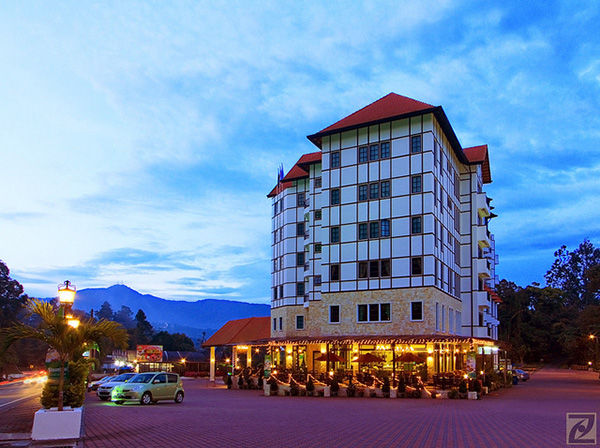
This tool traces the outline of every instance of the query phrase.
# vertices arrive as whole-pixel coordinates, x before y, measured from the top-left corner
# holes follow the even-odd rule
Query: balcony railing
[[[489,232],[486,227],[487,226],[476,226],[476,235],[478,244],[482,249],[490,247],[490,243]]]
[[[490,215],[490,210],[488,201],[487,197],[485,193],[477,193],[476,200],[476,207],[479,215],[483,218],[489,217]]]

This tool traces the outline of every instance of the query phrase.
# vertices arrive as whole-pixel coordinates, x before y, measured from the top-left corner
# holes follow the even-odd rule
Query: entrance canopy
[[[201,346],[206,347],[246,345],[250,344],[255,346],[262,345],[267,345],[271,336],[270,331],[270,317],[251,317],[247,318],[229,321],[207,340]]]

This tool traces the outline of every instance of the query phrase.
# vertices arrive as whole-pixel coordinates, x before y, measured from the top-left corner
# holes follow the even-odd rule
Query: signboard
[[[467,353],[466,371],[470,379],[476,379],[477,375],[476,368],[476,353],[474,352]]]
[[[271,356],[269,355],[265,355],[264,368],[264,376],[265,378],[269,378],[270,377],[271,367],[272,367],[271,360]]]
[[[138,345],[136,350],[137,354],[136,358],[137,362],[162,362],[163,356],[163,346],[159,345]]]
[[[58,352],[51,348],[47,350],[45,363],[48,373],[48,380],[54,383],[58,383],[60,379],[61,361]],[[68,362],[64,362],[64,380],[68,380],[69,377],[68,372]]]

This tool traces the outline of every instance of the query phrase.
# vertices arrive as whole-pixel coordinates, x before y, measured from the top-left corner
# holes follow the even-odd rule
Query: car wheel
[[[174,399],[175,403],[182,403],[184,399],[184,394],[182,391],[178,391],[180,392],[177,392]]]
[[[108,397],[104,397],[100,396],[99,398],[104,401],[107,401],[108,399]]]
[[[114,402],[118,405],[122,405],[124,402],[121,400],[119,400]]]
[[[140,402],[142,403],[140,404],[146,405],[150,404],[152,402],[152,398],[150,393],[149,392],[145,392],[142,396]]]

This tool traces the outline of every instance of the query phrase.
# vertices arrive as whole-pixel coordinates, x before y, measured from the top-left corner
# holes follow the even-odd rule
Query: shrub
[[[464,379],[460,381],[458,389],[458,392],[462,394],[466,394],[468,392],[468,388],[466,380],[465,381]]]
[[[339,390],[339,384],[337,380],[335,379],[333,379],[331,383],[330,388],[331,393],[337,395],[337,394]]]
[[[386,375],[383,379],[383,384],[381,388],[382,392],[384,395],[389,397],[390,391],[390,382],[388,377]]]
[[[63,391],[63,400],[64,406],[77,407],[81,407],[85,401],[86,382],[89,369],[89,365],[87,359],[83,358],[75,362],[69,362],[68,369],[69,378],[65,380]],[[41,403],[43,407],[47,409],[58,406],[58,383],[48,381],[45,385],[41,397]]]
[[[309,395],[312,395],[314,391],[315,387],[313,382],[312,377],[310,377],[306,385],[306,389]]]
[[[459,395],[459,394],[458,390],[454,389],[448,392],[448,398],[451,399],[457,399]]]

